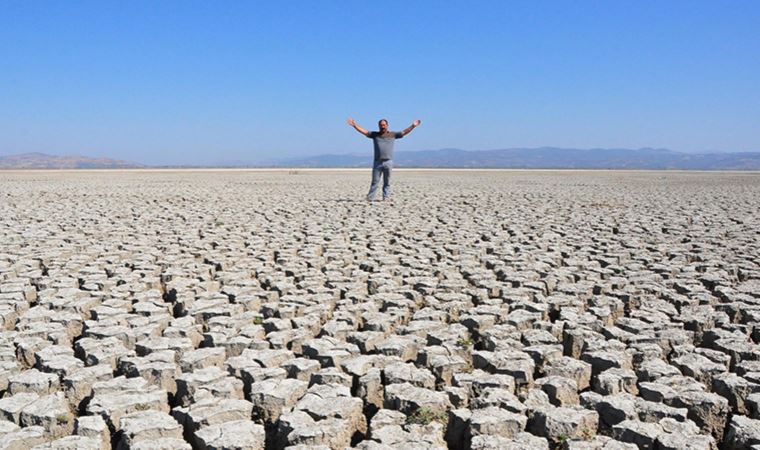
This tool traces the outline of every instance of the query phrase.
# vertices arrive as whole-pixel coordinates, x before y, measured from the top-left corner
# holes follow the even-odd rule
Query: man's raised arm
[[[348,125],[352,126],[356,131],[364,135],[365,136],[369,137],[369,132],[365,129],[357,124],[352,118],[348,118],[347,121]]]
[[[421,120],[417,119],[419,120],[416,120],[407,128],[402,131],[402,135],[405,136],[408,134],[415,128],[421,124]]]

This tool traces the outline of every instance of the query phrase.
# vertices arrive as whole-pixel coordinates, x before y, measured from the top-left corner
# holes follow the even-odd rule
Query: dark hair
[[[385,121],[386,125],[388,124],[388,120],[384,118],[382,120],[381,118],[378,122],[378,126],[381,122]]]

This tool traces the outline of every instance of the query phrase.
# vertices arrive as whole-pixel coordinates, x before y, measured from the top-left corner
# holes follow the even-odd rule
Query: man
[[[407,128],[400,132],[391,132],[388,128],[388,121],[382,118],[378,123],[379,131],[370,132],[358,125],[352,118],[348,118],[347,123],[360,133],[373,140],[374,150],[374,157],[372,169],[372,181],[367,197],[367,201],[373,201],[375,196],[376,191],[382,174],[383,182],[382,196],[384,201],[390,199],[390,180],[393,163],[392,163],[395,139],[400,139],[408,134],[415,128],[421,124],[421,120],[416,120]]]

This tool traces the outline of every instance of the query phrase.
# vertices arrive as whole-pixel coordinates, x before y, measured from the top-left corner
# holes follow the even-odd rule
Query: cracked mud
[[[369,182],[369,171],[0,172],[0,449],[423,449],[760,449],[760,175],[747,173],[484,171],[395,171],[392,203],[362,201]]]

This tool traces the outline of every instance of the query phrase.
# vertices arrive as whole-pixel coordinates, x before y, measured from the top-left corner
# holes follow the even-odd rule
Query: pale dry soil
[[[0,171],[0,449],[344,449],[760,449],[760,173],[580,171],[394,171],[392,202],[366,202],[370,171],[291,170],[141,171]]]

